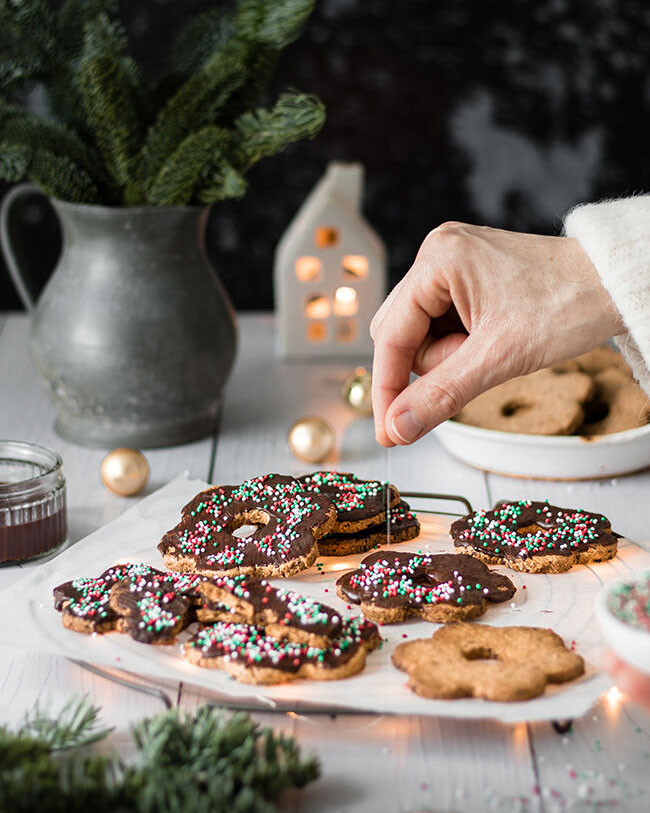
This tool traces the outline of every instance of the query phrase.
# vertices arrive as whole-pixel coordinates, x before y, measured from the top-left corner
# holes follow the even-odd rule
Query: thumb
[[[475,333],[465,339],[458,348],[427,373],[410,384],[392,403],[386,414],[385,431],[394,443],[404,445],[412,443],[443,421],[451,417],[472,399],[504,378],[495,374],[495,365],[489,364],[487,344]]]

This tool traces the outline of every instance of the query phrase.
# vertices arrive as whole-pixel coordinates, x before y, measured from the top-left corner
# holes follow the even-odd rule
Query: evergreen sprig
[[[316,97],[301,93],[283,94],[270,110],[258,106],[283,49],[301,35],[314,6],[314,0],[237,0],[233,9],[212,9],[191,21],[177,39],[171,72],[153,84],[127,54],[128,42],[118,15],[118,0],[67,0],[54,12],[44,0],[0,0],[0,178],[13,182],[29,176],[46,193],[68,201],[114,205],[169,205],[202,204],[241,196],[247,188],[245,175],[257,161],[280,152],[290,143],[315,136],[324,124],[324,107]],[[44,90],[49,107],[48,118],[38,117],[21,106],[34,86]]]
[[[98,710],[84,700],[69,703],[56,721],[37,713],[15,731],[0,726],[0,810],[75,813],[92,809],[94,813],[106,811],[143,811],[147,813],[199,813],[226,810],[235,813],[266,813],[275,810],[274,801],[281,792],[291,787],[302,787],[318,776],[318,763],[314,757],[303,757],[294,740],[261,728],[246,714],[238,713],[228,716],[214,707],[202,706],[194,714],[184,714],[176,709],[143,721],[135,726],[132,731],[138,754],[137,762],[126,764],[117,757],[96,753],[90,746],[109,733],[97,726]]]

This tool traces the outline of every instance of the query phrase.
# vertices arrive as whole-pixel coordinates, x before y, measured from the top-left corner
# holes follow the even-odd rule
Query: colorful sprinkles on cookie
[[[229,571],[259,576],[275,574],[289,575],[308,567],[317,555],[315,540],[330,529],[334,520],[334,509],[329,499],[307,492],[297,479],[274,474],[269,474],[249,480],[238,486],[215,487],[200,494],[184,508],[182,521],[164,536],[158,547],[167,566],[174,570],[224,574]],[[249,537],[241,538],[233,533],[240,527],[247,524],[257,526]]]
[[[112,589],[118,582],[137,576],[147,577],[156,572],[154,568],[143,564],[126,564],[110,567],[97,577],[81,577],[57,586],[53,592],[55,609],[64,612],[64,624],[66,616],[79,619],[87,629],[82,631],[102,631],[113,627],[119,616],[110,606],[109,602]]]
[[[319,471],[303,476],[300,480],[306,490],[312,493],[321,494],[331,499],[335,505],[337,516],[333,532],[358,530],[371,525],[377,524],[385,519],[388,494],[388,503],[392,506],[399,502],[399,491],[387,481],[363,480],[353,474],[334,471]]]
[[[614,586],[608,596],[607,603],[607,608],[616,618],[633,627],[644,630],[650,631],[650,571],[640,579],[633,582],[625,582]]]
[[[544,570],[543,558],[554,559],[548,572],[568,570],[575,563],[606,560],[616,555],[617,541],[606,518],[599,514],[551,506],[547,502],[522,501],[503,503],[491,511],[479,510],[453,523],[451,527],[451,535],[457,548],[492,562],[503,561],[513,567],[524,570]],[[537,564],[532,561],[536,556],[539,560]]]
[[[516,588],[508,578],[491,571],[483,563],[464,554],[430,554],[384,551],[367,556],[357,569],[341,577],[336,583],[340,598],[361,604],[365,615],[388,623],[403,620],[412,615],[422,615],[427,621],[450,620],[429,611],[437,605],[445,604],[465,615],[477,616],[484,611],[489,601],[505,601],[513,596]]]
[[[312,644],[318,638],[324,643],[340,635],[342,630],[342,621],[339,613],[334,609],[312,598],[287,589],[273,587],[267,580],[256,581],[241,576],[237,577],[217,577],[206,582],[200,589],[209,610],[214,600],[230,608],[248,623],[253,624],[274,625],[276,630],[273,634],[278,635],[278,628],[286,627],[286,632],[309,639]]]
[[[376,625],[357,617],[344,621],[342,633],[328,648],[317,647],[268,635],[263,627],[247,624],[220,622],[200,629],[185,646],[185,655],[187,659],[201,666],[225,669],[243,682],[280,682],[298,677],[307,669],[309,677],[327,677],[327,673],[345,666],[361,650],[374,649],[380,643]]]

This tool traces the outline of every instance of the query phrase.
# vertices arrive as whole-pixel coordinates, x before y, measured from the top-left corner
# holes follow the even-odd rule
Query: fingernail
[[[393,431],[402,442],[406,443],[410,443],[414,441],[419,437],[423,430],[423,426],[415,414],[411,410],[407,410],[400,413],[392,419],[392,427]]]

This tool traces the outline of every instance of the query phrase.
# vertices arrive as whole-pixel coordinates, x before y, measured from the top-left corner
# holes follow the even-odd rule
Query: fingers
[[[450,341],[437,348],[438,342],[431,346],[431,359],[435,360],[439,353],[442,360],[423,376],[412,383],[396,397],[387,410],[383,430],[393,444],[405,445],[413,442],[443,421],[453,416],[468,402],[495,383],[495,374],[488,364],[487,344],[481,340],[480,333],[475,333],[461,341],[453,352],[445,354],[455,342]]]
[[[375,434],[379,443],[386,446],[394,445],[394,440],[385,432],[385,419],[386,411],[393,401],[408,385],[416,353],[428,334],[432,317],[437,317],[449,307],[448,292],[441,289],[430,278],[424,287],[418,278],[428,272],[416,264],[402,281],[397,291],[389,297],[376,316],[371,329],[375,346],[373,365],[372,399],[375,422]]]
[[[441,363],[460,347],[460,346],[467,338],[467,333],[452,333],[440,338],[431,337],[425,340],[416,353],[413,364],[413,371],[416,375],[421,376],[425,375]]]
[[[611,651],[606,654],[606,665],[607,671],[611,674],[619,688],[634,701],[650,709],[650,677],[638,671],[622,660]]]

